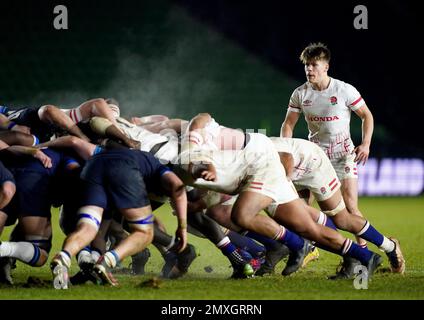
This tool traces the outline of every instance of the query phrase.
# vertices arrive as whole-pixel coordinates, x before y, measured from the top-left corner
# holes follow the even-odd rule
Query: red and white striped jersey
[[[291,96],[288,108],[288,112],[304,113],[305,119],[307,123],[309,131],[308,139],[319,145],[326,153],[330,159],[340,158],[353,151],[354,146],[350,136],[350,122],[351,112],[356,110],[363,106],[365,102],[358,91],[352,85],[330,77],[330,83],[327,89],[320,91],[314,90],[309,82],[307,82],[296,89]]]

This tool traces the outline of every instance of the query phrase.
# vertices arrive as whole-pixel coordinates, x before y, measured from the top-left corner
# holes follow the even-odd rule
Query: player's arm
[[[187,244],[187,199],[185,187],[182,181],[172,171],[168,171],[161,175],[161,181],[162,185],[166,191],[171,200],[171,204],[177,217],[178,222],[178,226],[176,232],[176,239],[178,239],[178,247],[176,248],[178,252],[182,252],[185,248]]]
[[[20,132],[28,134],[30,134],[30,128],[26,126],[22,125],[19,125],[12,121],[8,119],[5,115],[1,114],[0,115],[0,129],[3,130],[8,130]]]
[[[201,178],[208,181],[215,181],[216,179],[216,170],[215,168],[212,164],[208,163],[199,163],[195,162],[195,163],[191,162],[188,168],[189,172],[193,178],[195,180],[199,178]]]
[[[39,148],[53,147],[56,148],[69,148],[75,151],[82,159],[87,160],[92,156],[100,151],[100,147],[77,137],[73,136],[63,136],[57,138],[38,145],[36,146]]]
[[[291,112],[293,111],[288,110],[284,121],[282,124],[280,134],[281,137],[286,137],[291,138],[293,135],[294,129],[297,122],[300,116],[300,113],[296,112]]]
[[[200,113],[192,119],[188,124],[187,131],[182,141],[182,146],[181,151],[192,150],[202,145],[204,141],[203,133],[203,129],[212,119],[211,115],[207,113]]]
[[[359,165],[361,161],[364,166],[367,161],[369,156],[370,148],[371,141],[374,128],[374,124],[373,115],[365,103],[361,107],[354,111],[362,120],[362,140],[361,144],[354,149],[356,156],[355,160]]]
[[[45,168],[50,168],[52,167],[52,163],[50,157],[49,157],[40,150],[36,148],[24,146],[14,145],[15,146],[10,146],[1,140],[0,141],[0,151],[7,152],[14,155],[21,156],[31,156],[37,159],[42,163]]]
[[[127,147],[136,149],[140,149],[140,141],[137,141],[130,138],[124,133],[114,124],[109,120],[105,118],[96,116],[91,118],[90,123],[90,128],[97,134],[101,136],[109,138],[116,141],[122,141]]]
[[[4,141],[7,145],[13,145],[34,146],[38,144],[38,138],[33,135],[22,133],[24,132],[12,131],[1,131],[0,134],[0,139]]]
[[[286,176],[290,178],[293,173],[294,169],[294,160],[293,156],[289,153],[283,152],[279,152],[280,160],[283,165],[286,172]]]

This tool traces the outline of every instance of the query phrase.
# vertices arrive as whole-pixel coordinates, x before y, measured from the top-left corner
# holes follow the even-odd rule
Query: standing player
[[[300,55],[300,60],[305,66],[307,82],[295,90],[291,96],[286,116],[281,128],[281,137],[292,137],[294,128],[302,112],[308,125],[309,133],[309,140],[319,145],[327,154],[341,182],[341,190],[348,212],[355,215],[363,216],[358,207],[358,197],[357,164],[365,164],[368,158],[373,130],[373,117],[365,102],[359,93],[352,85],[330,77],[328,73],[331,54],[329,49],[322,43],[313,43],[306,47]],[[362,119],[362,143],[355,148],[350,135],[350,119],[352,111]],[[342,271],[338,274],[342,277],[352,276],[354,261],[349,259],[344,261]],[[366,247],[366,242],[357,236],[358,243],[362,246]]]

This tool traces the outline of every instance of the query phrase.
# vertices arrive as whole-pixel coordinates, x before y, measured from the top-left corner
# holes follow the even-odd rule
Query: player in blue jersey
[[[19,238],[12,241],[8,241],[0,243],[0,257],[6,257],[15,258],[23,262],[32,266],[43,266],[47,260],[51,245],[51,232],[52,234],[50,209],[53,201],[51,185],[55,175],[62,170],[70,170],[79,166],[78,162],[60,152],[50,149],[45,149],[41,152],[49,158],[49,165],[44,165],[39,159],[26,157],[3,157],[5,163],[14,177],[17,190],[13,198],[4,210],[8,218],[7,225],[13,224],[18,219],[18,224],[15,228],[18,230]],[[42,151],[36,150],[37,153]]]
[[[187,201],[183,183],[177,176],[150,154],[138,150],[114,149],[97,154],[88,160],[81,174],[84,185],[84,194],[81,200],[83,204],[78,211],[79,218],[76,230],[65,239],[62,249],[53,259],[51,263],[51,268],[55,279],[54,283],[56,288],[64,289],[68,287],[68,270],[71,264],[71,257],[74,256],[94,239],[99,229],[104,209],[109,207],[118,210],[123,216],[130,227],[132,233],[116,247],[102,255],[93,268],[103,284],[118,285],[111,272],[118,262],[126,257],[141,251],[152,241],[153,235],[152,224],[154,220],[147,193],[164,194],[170,197],[178,220],[176,235],[178,242],[178,252],[184,250],[187,244],[187,224],[186,219]]]

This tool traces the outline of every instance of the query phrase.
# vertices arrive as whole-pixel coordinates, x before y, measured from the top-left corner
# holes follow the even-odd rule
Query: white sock
[[[383,242],[379,248],[382,250],[387,253],[392,252],[395,248],[395,243],[386,237],[384,235],[384,239]]]
[[[92,258],[94,262],[97,262],[101,255],[100,252],[96,251],[97,250],[92,250],[91,255]]]
[[[59,254],[61,255],[62,259],[65,264],[65,266],[69,268],[71,265],[71,260],[70,256],[66,253],[62,251]]]
[[[108,251],[104,256],[105,261],[108,266],[112,268],[115,268],[117,263],[116,257],[115,256],[112,252]]]
[[[322,212],[320,210],[319,216],[317,222],[317,223],[321,225],[325,225],[326,221],[326,215]]]
[[[229,242],[230,244],[230,240],[228,236],[225,236],[221,241],[216,244],[217,247],[220,248],[228,244]]]
[[[15,258],[23,262],[28,263],[34,258],[35,250],[34,246],[32,243],[28,242],[2,242],[0,246],[0,257],[10,257]]]
[[[91,252],[87,250],[83,250],[81,251],[80,251],[77,257],[78,265],[80,265],[84,263],[92,263],[94,262],[92,256]]]

